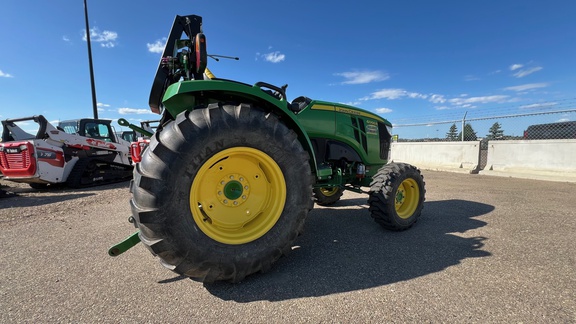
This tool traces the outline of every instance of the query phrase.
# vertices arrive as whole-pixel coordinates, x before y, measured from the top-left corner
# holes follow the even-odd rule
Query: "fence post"
[[[463,117],[462,121],[461,132],[462,136],[461,137],[461,141],[464,141],[465,135],[465,131],[464,133],[465,127],[465,121],[467,113],[467,111],[466,111]]]

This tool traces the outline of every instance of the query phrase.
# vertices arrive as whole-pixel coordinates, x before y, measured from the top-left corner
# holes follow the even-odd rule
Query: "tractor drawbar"
[[[108,254],[111,256],[117,256],[125,252],[136,245],[137,244],[141,241],[139,235],[139,231],[137,231],[131,235],[123,241],[113,246],[108,250]]]

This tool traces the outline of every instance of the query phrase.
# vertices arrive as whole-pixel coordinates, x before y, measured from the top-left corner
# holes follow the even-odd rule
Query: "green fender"
[[[285,98],[279,100],[265,92],[258,85],[251,85],[234,81],[219,79],[211,80],[199,80],[183,81],[172,84],[166,90],[162,101],[165,109],[173,116],[177,116],[180,113],[186,110],[190,110],[200,105],[205,106],[211,103],[216,103],[225,99],[227,101],[233,100],[239,103],[249,103],[254,105],[274,112],[286,123],[288,127],[295,131],[303,147],[310,155],[310,165],[311,169],[314,174],[318,173],[314,151],[310,140],[302,125],[298,120],[293,112],[288,109],[288,103]]]

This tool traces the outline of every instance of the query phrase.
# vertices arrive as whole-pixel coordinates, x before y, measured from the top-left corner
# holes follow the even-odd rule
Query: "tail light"
[[[148,145],[149,145],[150,141],[149,139],[139,139],[138,142],[132,142],[130,146],[130,150],[131,158],[134,163],[138,163],[142,161],[141,160],[142,153]]]

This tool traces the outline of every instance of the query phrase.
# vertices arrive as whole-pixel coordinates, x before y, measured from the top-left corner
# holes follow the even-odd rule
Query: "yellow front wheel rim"
[[[320,188],[320,191],[324,196],[329,197],[334,195],[339,191],[339,187],[327,187],[323,188]]]
[[[407,219],[413,215],[417,208],[419,203],[420,194],[420,190],[418,184],[414,179],[408,178],[410,179],[406,179],[400,184],[396,193],[395,202],[395,206],[396,212],[401,219]]]
[[[202,165],[198,171],[192,183],[190,195],[190,206],[193,219],[202,232],[216,241],[227,244],[244,244],[255,240],[267,233],[276,224],[282,213],[286,199],[286,183],[282,171],[276,162],[267,154],[259,150],[247,147],[235,147],[218,152]]]

